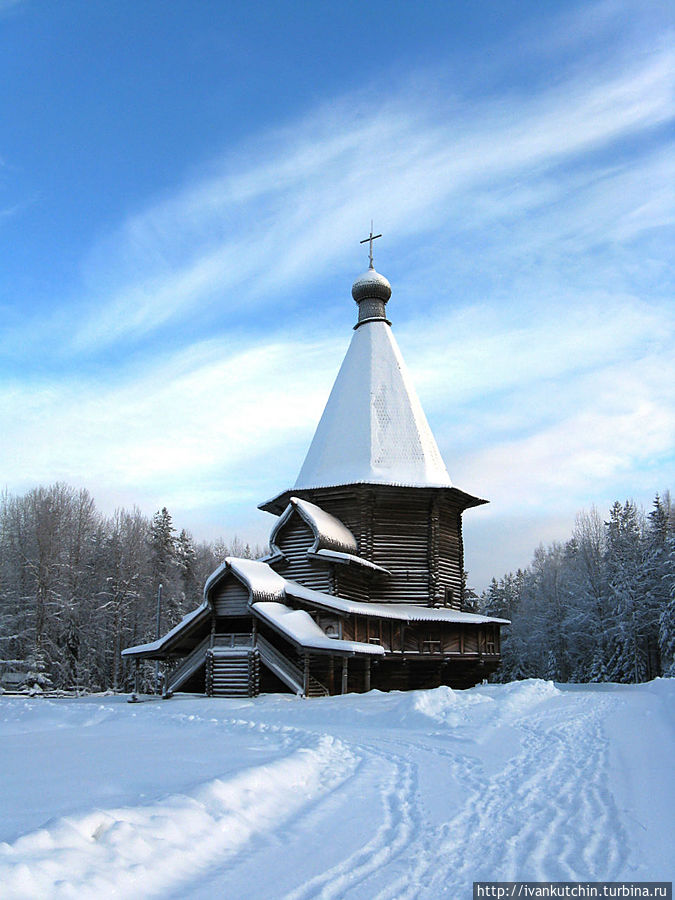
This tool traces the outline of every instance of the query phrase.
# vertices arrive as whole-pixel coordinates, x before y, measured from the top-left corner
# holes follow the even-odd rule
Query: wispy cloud
[[[675,116],[674,91],[675,54],[665,45],[645,59],[639,53],[630,68],[579,73],[534,96],[511,96],[468,103],[454,95],[448,103],[438,93],[444,86],[429,84],[430,98],[404,90],[373,114],[365,98],[343,99],[257,144],[239,148],[218,165],[221,171],[198,179],[170,198],[137,215],[92,254],[85,271],[87,283],[96,295],[96,308],[75,335],[78,350],[146,335],[168,323],[227,302],[230,310],[268,302],[271,294],[288,304],[290,291],[324,276],[350,251],[356,223],[368,221],[373,210],[398,245],[413,234],[480,216],[483,223],[519,213],[521,229],[526,217],[546,205],[555,230],[556,202],[568,210],[577,190],[582,196],[575,217],[577,235],[593,221],[589,213],[610,199],[614,239],[625,239],[650,225],[652,213],[665,223],[672,215],[672,198],[653,190],[635,206],[640,174],[616,162],[614,171],[602,158],[584,170],[565,168],[572,162],[648,135]],[[661,168],[665,178],[672,169],[672,157],[644,163]],[[620,185],[631,188],[628,201]]]
[[[592,303],[576,303],[564,313],[546,308],[516,326],[489,309],[466,310],[403,330],[400,338],[453,478],[463,487],[488,492],[501,515],[510,515],[515,507],[573,509],[594,493],[598,495],[623,483],[628,494],[632,485],[649,489],[672,455],[675,442],[675,360],[671,351],[675,335],[675,313],[671,303],[657,306],[630,298],[595,298]]]
[[[111,382],[99,379],[88,381],[71,376],[5,384],[0,388],[0,417],[6,426],[0,453],[0,469],[13,472],[17,483],[24,486],[60,478],[78,483],[109,484],[136,491],[139,504],[148,498],[191,494],[192,505],[224,498],[253,500],[248,484],[252,475],[245,474],[253,459],[264,456],[269,469],[281,444],[292,444],[296,435],[305,435],[319,415],[341,349],[334,340],[309,344],[287,341],[233,349],[227,342],[208,342],[169,356],[141,373],[134,371],[127,378],[119,375]],[[313,371],[312,381],[308,384],[304,373]]]

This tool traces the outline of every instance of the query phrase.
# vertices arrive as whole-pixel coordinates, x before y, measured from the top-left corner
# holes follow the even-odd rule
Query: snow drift
[[[671,880],[675,861],[671,838],[675,795],[672,773],[675,723],[675,681],[663,680],[639,686],[567,686],[534,680],[499,686],[334,697],[305,702],[281,694],[246,701],[178,696],[170,701],[129,705],[120,697],[55,700],[0,697],[0,765],[4,811],[0,823],[0,878],[3,898],[170,897],[404,898],[469,897],[473,880]]]

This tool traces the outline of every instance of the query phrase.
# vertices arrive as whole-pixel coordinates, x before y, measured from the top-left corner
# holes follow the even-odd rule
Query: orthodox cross
[[[360,241],[361,244],[369,242],[369,267],[374,269],[373,256],[373,241],[378,238],[382,237],[382,234],[373,235],[373,222],[371,219],[371,229],[369,237],[365,239]]]

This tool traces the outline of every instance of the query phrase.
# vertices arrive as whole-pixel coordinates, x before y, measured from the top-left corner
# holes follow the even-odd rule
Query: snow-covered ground
[[[0,897],[7,898],[169,897],[210,898],[470,898],[472,880],[672,880],[675,868],[674,834],[675,680],[661,680],[643,686],[558,686],[537,680],[454,692],[447,688],[409,693],[351,695],[307,701],[280,695],[237,701],[178,696],[169,701],[128,704],[124,698],[105,696],[74,700],[0,698]]]

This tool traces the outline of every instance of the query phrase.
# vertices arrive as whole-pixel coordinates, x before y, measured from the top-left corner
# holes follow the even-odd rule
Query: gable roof
[[[382,574],[390,574],[387,569],[359,556],[357,541],[351,531],[336,517],[310,502],[301,498],[290,497],[288,505],[272,529],[270,536],[271,554],[260,561],[270,563],[284,557],[283,550],[277,545],[277,537],[295,511],[309,527],[314,535],[314,543],[307,551],[307,556],[335,563],[354,565],[370,571]]]
[[[263,561],[231,557],[227,557],[223,562],[208,578],[204,587],[204,601],[208,601],[211,590],[230,570],[240,582],[248,589],[253,603],[257,600],[266,601],[278,601],[284,597],[285,580]]]
[[[327,550],[355,554],[358,548],[356,539],[350,530],[337,518],[309,501],[296,497],[290,497],[289,505],[274,526],[270,535],[270,544],[273,549],[279,550],[276,544],[276,537],[280,530],[284,526],[295,510],[309,526],[313,533],[315,540],[311,551]]]
[[[211,610],[209,604],[205,601],[198,607],[189,613],[175,626],[168,632],[155,641],[140,645],[133,646],[120,651],[123,657],[143,656],[167,655],[174,651],[180,655],[180,651],[176,649],[184,639],[197,631],[200,626],[210,622]]]

